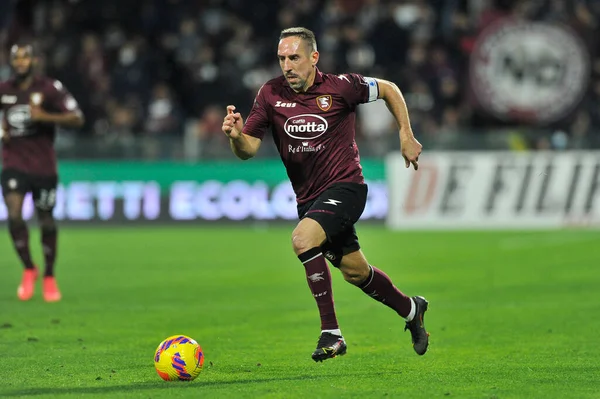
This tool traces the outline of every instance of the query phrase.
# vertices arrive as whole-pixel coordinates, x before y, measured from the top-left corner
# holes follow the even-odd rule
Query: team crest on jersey
[[[30,98],[30,102],[34,105],[38,106],[42,104],[43,100],[43,96],[42,93],[38,92],[35,92],[31,94]]]
[[[8,124],[16,129],[22,130],[26,129],[30,126],[31,122],[31,110],[29,105],[19,104],[9,108],[6,112],[6,120]]]
[[[327,111],[331,108],[332,102],[332,96],[330,95],[324,95],[316,98],[316,101],[319,108],[323,111]]]

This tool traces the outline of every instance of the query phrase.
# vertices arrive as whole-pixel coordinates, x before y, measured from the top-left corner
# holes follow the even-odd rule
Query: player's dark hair
[[[24,48],[26,49],[31,56],[34,56],[34,45],[32,41],[28,40],[20,40],[11,45],[10,50],[10,56],[14,56],[19,49]]]
[[[298,37],[305,41],[308,44],[311,51],[317,51],[317,46],[315,34],[310,30],[306,28],[302,27],[291,27],[293,28],[288,28],[281,31],[279,39],[290,37]]]

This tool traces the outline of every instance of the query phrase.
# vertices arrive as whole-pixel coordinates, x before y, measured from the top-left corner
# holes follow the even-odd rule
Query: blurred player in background
[[[421,145],[413,135],[405,102],[399,89],[391,82],[355,74],[324,74],[316,67],[319,57],[314,32],[304,28],[290,28],[281,32],[277,55],[284,75],[266,82],[259,91],[245,124],[234,106],[228,106],[222,129],[229,138],[232,150],[236,156],[244,160],[251,158],[257,153],[267,128],[272,128],[273,137],[297,197],[299,222],[292,234],[293,249],[305,268],[308,284],[317,303],[321,319],[321,334],[312,358],[319,361],[345,354],[347,349],[335,313],[330,270],[327,265],[326,258],[341,271],[346,281],[358,287],[372,298],[390,307],[406,320],[405,328],[411,332],[414,350],[421,356],[427,351],[429,335],[424,326],[424,315],[429,303],[421,296],[409,297],[397,289],[386,274],[368,263],[360,248],[354,225],[359,219],[366,205],[367,193],[355,139],[355,111],[359,104],[383,99],[398,123],[401,148],[408,169],[411,164],[417,169]]]
[[[84,119],[76,101],[60,82],[46,77],[34,76],[35,57],[33,47],[29,42],[12,45],[10,52],[10,61],[15,75],[6,82],[0,83],[0,103],[2,114],[2,159],[1,186],[4,199],[8,212],[8,226],[15,249],[25,269],[18,291],[19,300],[28,300],[33,296],[35,285],[39,272],[31,257],[29,246],[29,232],[22,216],[22,209],[25,196],[28,192],[32,193],[41,232],[41,239],[45,262],[43,285],[43,296],[46,301],[53,302],[62,298],[54,276],[54,267],[57,251],[57,228],[53,217],[58,179],[56,157],[53,145],[56,125],[73,128],[82,127]]]

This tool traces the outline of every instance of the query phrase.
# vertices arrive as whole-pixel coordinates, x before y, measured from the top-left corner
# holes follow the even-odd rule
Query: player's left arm
[[[85,122],[84,116],[77,102],[71,94],[64,88],[60,82],[55,81],[49,93],[49,102],[53,109],[59,110],[56,112],[49,112],[42,108],[40,104],[30,103],[31,111],[31,119],[36,122],[55,124],[67,128],[80,128]]]
[[[401,91],[395,83],[381,79],[376,79],[378,90],[377,98],[385,101],[387,107],[393,115],[398,125],[400,138],[401,150],[407,169],[411,163],[416,171],[418,168],[418,159],[423,147],[414,136],[410,123],[410,120],[406,103]]]

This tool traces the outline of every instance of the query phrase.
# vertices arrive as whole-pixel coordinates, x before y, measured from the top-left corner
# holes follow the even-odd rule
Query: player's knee
[[[292,245],[296,254],[299,255],[313,248],[319,247],[326,241],[326,235],[320,224],[314,220],[309,218],[306,218],[301,220],[292,233]]]
[[[293,249],[297,256],[305,252],[314,247],[310,245],[310,241],[306,235],[299,233],[293,233],[292,236],[292,245]]]
[[[25,222],[20,212],[16,213],[10,213],[9,211],[8,220],[9,229],[20,229],[24,227],[25,226]]]
[[[21,213],[20,210],[10,210],[9,208],[8,213],[8,221],[11,223],[24,223],[24,221]]]
[[[15,203],[7,201],[7,210],[8,216],[7,214],[8,221],[14,221],[18,223],[19,221],[23,221],[22,212],[22,205],[19,203]]]
[[[39,215],[38,221],[39,220],[40,229],[45,233],[51,233],[55,231],[56,231],[56,226],[55,221],[51,214],[46,214],[42,215]]]
[[[40,226],[40,228],[43,234],[48,234],[55,233],[57,229],[55,224],[52,220],[52,222],[41,223]]]
[[[292,234],[292,246],[295,253],[299,255],[313,248],[317,247],[321,244],[305,232],[296,228]]]

